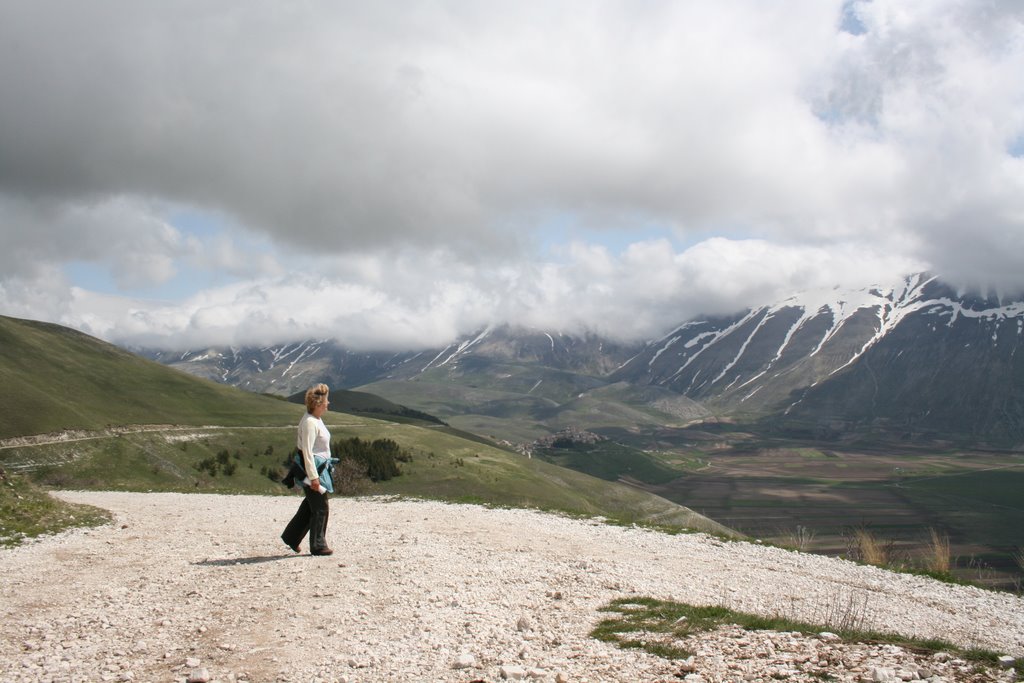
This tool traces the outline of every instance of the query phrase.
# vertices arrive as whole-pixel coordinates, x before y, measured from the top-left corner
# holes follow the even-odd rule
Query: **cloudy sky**
[[[333,337],[354,348],[433,346],[492,323],[509,321],[569,332],[588,330],[625,339],[652,338],[694,315],[732,312],[808,288],[892,283],[904,274],[928,270],[958,285],[1024,291],[1024,5],[1018,0],[824,0],[610,1],[600,0],[375,2],[239,0],[45,2],[6,0],[0,3],[0,314],[59,322],[116,342],[176,348]]]

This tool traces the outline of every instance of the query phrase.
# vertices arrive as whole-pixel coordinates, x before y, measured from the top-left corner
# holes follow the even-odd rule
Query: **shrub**
[[[193,465],[194,468],[201,472],[208,472],[212,476],[216,476],[218,472],[218,462],[213,458],[206,458]]]
[[[375,482],[388,480],[401,474],[399,462],[410,462],[412,458],[409,453],[401,448],[398,443],[390,439],[380,439],[369,442],[355,437],[347,440],[331,443],[331,455],[341,461],[350,460],[362,467],[365,474],[370,480]]]
[[[344,458],[335,466],[333,478],[335,492],[342,495],[354,495],[363,492],[369,484],[370,480],[363,465],[350,458]]]

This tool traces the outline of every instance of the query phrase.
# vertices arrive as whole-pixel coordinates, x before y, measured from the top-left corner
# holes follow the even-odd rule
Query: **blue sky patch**
[[[1024,134],[1020,134],[1007,146],[1007,152],[1012,156],[1016,158],[1024,158]]]
[[[862,35],[867,33],[867,29],[858,16],[855,7],[858,3],[854,0],[849,0],[843,5],[840,23],[840,29],[845,32],[854,35]]]

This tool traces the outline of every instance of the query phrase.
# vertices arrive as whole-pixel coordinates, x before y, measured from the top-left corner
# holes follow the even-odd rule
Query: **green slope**
[[[599,515],[621,521],[651,523],[682,527],[722,534],[732,534],[730,530],[686,508],[644,491],[620,483],[607,481],[540,460],[461,438],[443,431],[393,423],[380,422],[375,425],[353,428],[331,426],[332,435],[337,438],[352,435],[367,438],[372,429],[372,438],[390,438],[414,452],[413,462],[402,464],[403,475],[374,486],[374,492],[403,494],[564,511],[588,515]]]
[[[112,425],[153,424],[190,424],[247,425],[296,422],[302,410],[277,399],[250,393],[197,378],[134,355],[87,335],[61,326],[0,316],[0,438],[47,433],[71,429],[96,430]]]
[[[46,486],[64,488],[269,493],[287,493],[273,478],[294,445],[295,426],[304,408],[293,403],[213,383],[140,358],[84,334],[55,325],[0,317],[0,440],[0,466],[11,476]],[[405,414],[399,411],[385,419],[331,411],[325,418],[335,438],[392,439],[415,454],[412,462],[403,464],[403,475],[375,486],[369,493],[391,493],[557,510],[727,533],[724,528],[692,511],[646,492],[513,453],[420,416]],[[333,407],[365,408],[385,414],[397,407],[374,396],[338,393]],[[49,434],[65,430],[82,430],[71,439],[10,439],[14,437]],[[122,428],[115,433],[106,430],[113,425]]]
[[[44,490],[25,479],[8,474],[0,468],[0,548],[14,546],[26,539],[75,527],[98,525],[113,520],[109,512],[88,506],[66,503],[51,496]]]
[[[605,517],[616,520],[677,526],[717,533],[730,533],[727,529],[694,512],[650,493],[453,435],[443,430],[330,412],[325,418],[335,441],[356,437],[365,440],[392,439],[414,455],[411,462],[401,464],[402,475],[371,486],[367,494],[392,494],[552,510]],[[11,446],[0,449],[0,467],[43,486],[78,489],[287,494],[286,488],[267,477],[269,471],[283,474],[282,462],[294,446],[295,428],[290,426],[173,428],[98,436],[81,440]],[[226,450],[230,473],[221,465],[215,474],[198,466],[204,461],[214,460]]]

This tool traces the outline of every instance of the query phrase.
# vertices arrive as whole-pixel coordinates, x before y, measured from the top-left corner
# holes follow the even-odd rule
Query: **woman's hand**
[[[315,492],[320,492],[320,483],[319,478],[313,478],[310,483],[310,488]]]

